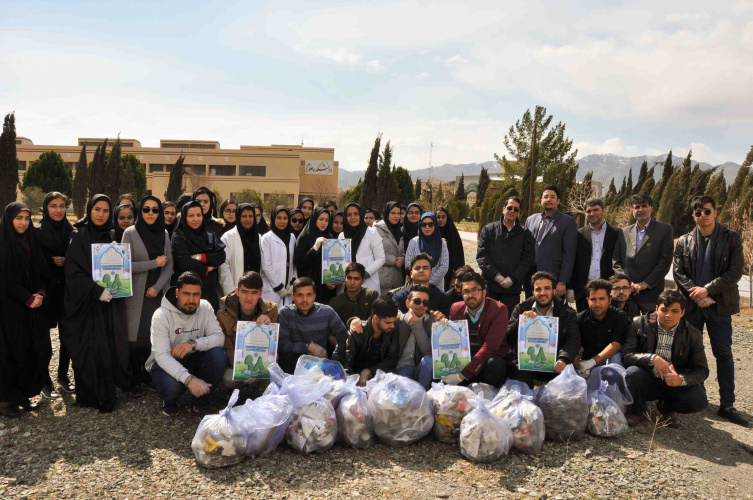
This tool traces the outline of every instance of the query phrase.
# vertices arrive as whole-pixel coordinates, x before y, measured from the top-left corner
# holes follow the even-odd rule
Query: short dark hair
[[[375,299],[372,305],[372,315],[376,315],[380,319],[397,317],[398,312],[398,308],[396,304],[387,296],[382,295]]]
[[[609,280],[601,279],[595,279],[588,282],[585,288],[585,292],[586,298],[590,297],[590,293],[596,291],[601,290],[605,290],[608,297],[611,293],[612,289],[612,285]]]
[[[46,200],[45,206],[54,199],[61,198],[63,199],[66,206],[69,204],[69,198],[64,194],[60,192],[56,191],[52,191],[48,193],[47,193],[45,197],[45,202]]]
[[[520,205],[522,206],[522,202],[519,196],[513,195],[514,196],[510,196],[505,200],[505,204],[510,201],[514,201]]]
[[[561,192],[558,186],[551,184],[547,184],[549,185],[544,186],[542,190],[542,196],[545,191],[554,191],[556,194],[558,199],[561,198]]]
[[[667,289],[662,292],[659,296],[657,300],[657,305],[663,305],[668,307],[675,303],[679,303],[682,310],[685,310],[685,297],[680,291],[672,289]]]
[[[413,293],[416,292],[425,293],[430,296],[430,290],[429,286],[425,285],[415,285],[413,286],[412,286],[408,296],[409,299],[412,298]]]
[[[131,193],[124,193],[119,196],[118,201],[119,202],[124,199],[129,200],[134,207],[136,206],[136,201],[134,195]],[[119,205],[122,203],[118,203]]]
[[[614,285],[615,284],[619,281],[623,280],[627,280],[628,282],[632,284],[632,281],[628,274],[622,273],[614,273],[609,279],[610,283]]]
[[[631,195],[630,202],[631,207],[637,204],[646,204],[651,207],[653,207],[653,202],[650,196],[646,194],[642,193]]]
[[[482,289],[486,289],[486,283],[484,279],[481,274],[476,272],[472,271],[471,272],[467,272],[457,279],[462,283],[473,282],[478,283]]]
[[[455,272],[453,277],[457,280],[458,280],[464,275],[469,272],[474,272],[473,268],[469,265],[466,264],[457,269],[457,271]]]
[[[427,260],[432,268],[434,267],[434,261],[432,257],[428,254],[424,252],[422,252],[414,256],[410,263],[410,269],[412,269],[417,261],[420,260]]]
[[[238,288],[242,287],[249,289],[259,290],[263,289],[263,281],[259,273],[252,271],[248,271],[241,276],[238,282]]]
[[[547,279],[551,281],[553,287],[557,286],[557,279],[553,273],[545,271],[538,271],[532,275],[530,283],[533,288],[535,282],[541,279]]]
[[[334,207],[336,211],[338,208],[336,202],[333,200],[329,200],[324,203],[324,208]]]
[[[300,288],[309,287],[309,286],[313,288],[314,293],[316,293],[316,287],[315,283],[311,278],[307,277],[300,277],[295,280],[292,285],[292,292],[294,293]]]
[[[365,277],[366,271],[364,266],[361,263],[353,262],[347,265],[344,271],[346,276],[351,272],[358,272],[363,280]]]
[[[372,213],[374,216],[376,221],[377,220],[381,220],[382,218],[380,212],[375,209],[371,208],[369,208],[365,210],[364,214]]]
[[[176,284],[178,289],[180,289],[185,285],[195,285],[202,286],[202,282],[200,276],[196,273],[192,271],[184,271],[178,278]]]
[[[602,208],[603,211],[606,208],[602,199],[597,197],[593,197],[591,198],[587,199],[584,205],[584,207],[589,207],[598,206]]]
[[[691,211],[698,209],[703,208],[703,205],[707,204],[711,204],[712,208],[716,210],[716,204],[714,198],[706,195],[707,196],[702,196],[696,197],[692,200],[691,207]]]

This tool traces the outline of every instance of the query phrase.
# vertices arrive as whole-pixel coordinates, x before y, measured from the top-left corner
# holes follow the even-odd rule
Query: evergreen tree
[[[71,169],[59,154],[54,151],[50,151],[41,154],[38,159],[31,163],[24,175],[23,179],[22,190],[26,189],[33,186],[39,187],[45,193],[53,191],[57,191],[69,196],[71,195],[72,181],[72,176]]]
[[[121,171],[120,189],[122,193],[132,193],[135,195],[136,190],[133,168],[131,162],[124,162],[125,164],[124,168]],[[137,200],[142,199],[136,195]]]
[[[464,173],[461,173],[461,177],[458,183],[455,194],[455,199],[457,200],[466,201],[467,197],[465,190],[464,177]],[[441,189],[441,183],[440,186]]]
[[[104,172],[104,193],[115,203],[118,199],[121,193],[120,187],[122,170],[121,161],[121,152],[122,150],[120,138],[118,137],[115,142],[106,162]]]
[[[102,146],[98,146],[95,152],[92,163],[89,169],[89,193],[90,197],[95,195],[104,193],[104,163],[107,140],[106,138]],[[112,201],[116,202],[117,200]]]
[[[658,212],[665,188],[675,170],[673,164],[672,150],[670,150],[666,158],[663,168],[662,175],[659,181],[651,192],[650,196],[653,202],[655,212]]]
[[[605,204],[605,207],[611,205],[612,202],[617,194],[616,185],[615,187],[614,177],[612,177],[609,187],[605,196],[603,200]]]
[[[146,167],[135,155],[131,154],[121,155],[121,166],[124,172],[129,167],[131,168],[133,181],[133,188],[127,189],[125,185],[121,186],[121,192],[126,193],[133,193],[136,199],[140,200],[145,196],[147,187],[146,174]],[[127,182],[130,186],[130,181],[124,176],[122,182]]]
[[[424,199],[425,199],[428,205],[422,208],[427,211],[433,209],[433,186],[430,178],[426,183],[425,190],[425,195]]]
[[[648,164],[646,160],[644,160],[640,167],[638,180],[637,181],[631,192],[633,194],[637,194],[641,192],[643,186],[646,181],[648,174]]]
[[[444,187],[442,183],[440,181],[435,199],[435,200],[437,207],[441,207],[445,205]]]
[[[415,200],[416,198],[414,185],[411,177],[408,171],[402,167],[399,166],[394,168],[392,173],[392,177],[396,184],[399,190],[399,194],[397,200],[400,203],[406,206]],[[393,201],[392,199],[387,201]]]
[[[628,194],[631,194],[633,191],[632,166],[629,171],[626,188]]]
[[[627,186],[626,179],[624,176],[623,178],[621,187],[619,191],[619,195],[622,195],[624,198],[624,196],[627,192]]]
[[[395,201],[400,199],[401,192],[394,175],[390,175],[390,177],[388,181],[385,199],[385,204],[390,201]],[[384,207],[374,207],[381,211]]]
[[[733,221],[735,215],[732,204],[736,203],[739,209],[747,178],[751,177],[751,165],[753,165],[753,145],[739,169],[735,179],[729,187],[721,219],[726,224],[730,225]]]
[[[720,214],[723,207],[724,207],[727,197],[727,190],[726,181],[724,177],[724,170],[722,169],[713,175],[706,186],[704,194],[710,196],[715,200],[717,208]]]
[[[377,207],[380,197],[378,181],[378,173],[380,154],[380,146],[382,134],[380,133],[376,138],[370,156],[364,179],[364,186],[361,195],[360,203],[363,208],[372,208]]]
[[[363,188],[364,190],[364,184],[360,178],[356,186],[346,194],[345,199],[345,204],[352,203],[359,203],[362,198]]]
[[[4,119],[2,134],[0,134],[0,209],[4,209],[9,204],[16,201],[17,195],[16,189],[18,184],[18,161],[16,153],[16,143],[15,116],[13,112],[6,115]]]
[[[384,150],[379,160],[379,164],[377,178],[377,196],[374,204],[364,208],[372,208],[382,210],[382,207],[389,201],[387,194],[390,184],[392,174],[391,169],[392,153],[393,151],[388,140],[385,145]]]
[[[483,203],[489,185],[490,179],[488,173],[488,168],[482,167],[478,183],[477,192],[476,205],[479,206]]]
[[[682,166],[676,168],[665,188],[657,218],[659,220],[671,224],[678,235],[685,233],[684,213],[688,211],[687,204],[687,195],[691,178],[692,168],[688,157]]]
[[[422,183],[420,178],[418,178],[415,185],[415,197],[414,202],[415,200],[419,200],[422,196]]]
[[[180,155],[176,162],[173,166],[170,174],[167,188],[164,194],[165,201],[166,200],[175,202],[185,191],[185,186],[183,183],[183,178],[185,173],[184,166],[185,156]]]
[[[650,195],[656,183],[654,176],[655,168],[653,165],[648,172],[645,180],[641,187],[639,192],[642,194]]]
[[[88,190],[89,170],[86,152],[86,143],[82,148],[76,168],[76,173],[73,181],[72,196],[72,200],[75,214],[80,220],[84,215],[88,197]]]

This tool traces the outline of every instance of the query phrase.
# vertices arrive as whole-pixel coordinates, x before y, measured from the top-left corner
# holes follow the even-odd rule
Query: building
[[[467,197],[467,201],[470,206],[475,205],[477,196],[478,182],[481,175],[466,175],[464,178],[464,187]],[[488,173],[490,182],[503,180],[503,174],[498,172],[493,173]],[[461,176],[456,176],[454,182],[455,186],[459,183]]]
[[[297,145],[243,146],[238,149],[222,149],[218,141],[180,140],[160,140],[160,147],[145,147],[136,139],[121,139],[122,153],[135,155],[145,166],[147,179],[147,192],[161,198],[166,190],[171,169],[181,154],[185,156],[184,164],[186,171],[184,182],[187,191],[192,191],[201,186],[205,186],[220,193],[223,200],[244,189],[255,189],[266,201],[272,193],[282,192],[288,194],[291,204],[296,204],[301,196],[311,196],[318,200],[334,199],[338,191],[337,185],[339,164],[334,158],[334,148],[314,148]],[[71,167],[74,174],[82,146],[86,145],[88,159],[91,163],[96,148],[104,143],[104,138],[79,138],[76,146],[54,145],[35,145],[29,138],[17,137],[16,142],[19,176],[20,182],[29,165],[43,153],[52,150],[60,154]],[[115,139],[108,139],[108,149],[114,144]]]

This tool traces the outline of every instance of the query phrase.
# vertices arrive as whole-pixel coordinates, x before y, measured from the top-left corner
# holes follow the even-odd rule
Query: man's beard
[[[187,310],[182,307],[179,305],[177,305],[177,308],[183,313],[188,315],[192,315],[195,314],[198,309],[198,307],[196,307],[192,310]]]

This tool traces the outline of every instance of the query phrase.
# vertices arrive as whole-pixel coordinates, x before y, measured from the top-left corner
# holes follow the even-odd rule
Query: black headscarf
[[[243,253],[244,257],[243,266],[244,273],[250,271],[254,271],[259,272],[261,263],[261,254],[259,240],[259,235],[256,223],[254,205],[249,203],[243,203],[238,206],[236,213],[236,219],[237,223],[236,227],[243,246]],[[243,228],[241,221],[241,217],[244,211],[251,211],[254,215],[253,219],[254,223],[251,228],[247,230]]]
[[[111,200],[105,194],[96,194],[88,201],[86,212],[86,216],[75,224],[75,227],[80,229],[84,228],[88,228],[91,241],[93,243],[108,243],[112,241],[110,234],[112,227],[112,218],[107,218],[103,224],[99,226],[95,225],[91,218],[91,213],[95,205],[100,202],[106,202],[110,210],[112,206]]]
[[[329,239],[333,237],[331,233],[331,224],[332,214],[322,207],[315,207],[311,216],[306,223],[296,241],[296,254],[300,245],[305,252],[312,248],[317,238],[322,237]],[[316,223],[318,219],[323,212],[327,212],[330,217],[330,221],[327,228],[323,231],[319,229]]]
[[[74,229],[65,215],[61,221],[55,221],[50,217],[48,207],[53,199],[61,198],[50,193],[45,196],[43,203],[43,217],[40,228],[37,232],[37,240],[41,246],[46,259],[54,256],[59,257],[64,256]]]
[[[339,215],[343,218],[343,229],[344,227],[344,221],[345,217],[343,212],[339,210],[335,210],[330,213],[330,217],[329,230],[333,238],[337,238],[341,232],[336,232],[334,228],[334,223],[335,217]]]
[[[420,204],[416,202],[411,202],[406,208],[406,213],[403,224],[403,233],[405,237],[405,243],[406,247],[411,239],[419,235],[420,220],[416,223],[411,223],[408,219],[407,213],[413,205],[419,207],[419,212],[423,215],[423,210]]]
[[[165,247],[165,222],[161,199],[148,195],[140,200],[138,207],[138,212],[135,227],[147,250],[150,260],[153,260],[165,254],[164,245]],[[159,211],[157,218],[153,224],[149,225],[144,219],[142,210],[146,201],[156,201]]]
[[[187,248],[191,254],[208,252],[217,250],[225,246],[212,232],[207,230],[206,225],[206,218],[202,219],[201,225],[196,229],[190,228],[187,223],[187,214],[189,209],[198,207],[201,210],[201,204],[197,201],[191,201],[183,205],[179,224],[174,233],[174,237],[181,237],[187,242]]]
[[[312,210],[311,214],[313,214],[313,210],[316,206],[316,205],[315,201],[311,198],[309,197],[306,197],[299,199],[299,202],[297,206],[297,209],[302,209],[305,202],[311,202],[312,206]],[[310,217],[306,218],[304,213],[304,218],[307,222],[308,221]]]
[[[287,247],[290,241],[290,237],[292,233],[292,229],[289,220],[287,225],[285,229],[281,230],[277,228],[276,223],[276,217],[280,211],[284,211],[289,214],[287,207],[279,205],[272,211],[271,218],[271,228],[272,232],[278,236]]]
[[[367,231],[368,226],[364,220],[364,211],[358,203],[348,203],[345,208],[345,213],[343,229],[344,238],[351,239],[351,252],[353,262],[356,262],[356,257],[358,249]],[[348,207],[355,206],[358,209],[360,217],[360,223],[356,226],[351,226],[348,221],[347,216]]]
[[[316,223],[322,213],[327,213],[331,220],[331,215],[324,207],[315,207],[308,221],[297,238],[294,255],[294,262],[298,270],[298,277],[309,276],[314,282],[320,284],[322,279],[321,274],[321,247],[317,252],[312,252],[315,242],[319,237],[332,238],[330,230],[330,225],[323,231],[319,229]],[[330,294],[328,289],[318,287],[317,300],[321,303],[326,303]]]
[[[303,212],[301,208],[294,208],[289,211],[289,216],[292,220],[293,215],[296,213],[300,213],[303,217],[304,221],[303,222],[304,226],[299,231],[295,231],[292,227],[292,221],[290,224],[292,234],[298,238],[306,224],[307,224],[308,219],[305,218],[305,214]]]
[[[177,214],[175,215],[179,216],[183,205],[192,199],[192,195],[186,193],[182,193],[178,198],[175,203],[176,205]]]
[[[167,224],[165,221],[165,228],[168,233],[168,237],[171,238],[174,231],[177,226],[179,219],[180,210],[176,204],[172,205],[176,210],[176,216],[171,224]],[[164,214],[165,206],[163,203],[162,207],[163,213],[163,220],[164,218]]]
[[[269,231],[269,226],[263,214],[263,209],[260,207],[255,207],[255,211],[258,208],[261,213],[260,219],[258,223],[258,232],[260,236],[263,235]]]
[[[210,210],[203,214],[205,220],[211,220],[217,216],[216,196],[211,190],[206,187],[201,187],[194,191],[191,197],[191,201],[195,201],[199,195],[204,194],[209,195],[210,205]]]
[[[385,204],[383,216],[383,220],[385,224],[388,229],[398,243],[403,235],[402,230],[403,224],[398,220],[398,224],[392,224],[389,219],[389,215],[392,209],[401,207],[399,202],[392,201]]]
[[[121,210],[126,209],[130,209],[135,219],[136,217],[135,208],[129,204],[123,204],[117,206],[114,211],[112,217],[112,223],[114,231],[114,240],[118,242],[118,243],[122,242],[122,237],[125,230],[121,229],[118,223],[118,217]]]
[[[224,223],[223,231],[226,232],[237,226],[236,225],[238,222],[238,207],[236,207],[236,218],[234,222],[229,222],[225,217],[225,211],[226,207],[230,204],[236,204],[235,200],[231,198],[226,200],[221,204],[220,209],[220,216]]]
[[[446,242],[449,260],[449,266],[447,274],[445,276],[445,289],[447,290],[450,282],[456,270],[465,264],[465,259],[462,241],[458,231],[447,209],[442,207],[437,210],[437,213],[442,212],[446,215],[447,219],[445,226],[439,228],[441,232],[441,236]]]
[[[30,261],[32,249],[36,251],[38,248],[33,242],[34,234],[33,225],[30,220],[29,225],[23,234],[19,234],[13,226],[13,221],[18,214],[23,211],[27,211],[31,214],[30,208],[25,204],[21,202],[11,202],[5,209],[2,220],[2,226],[3,242],[8,248],[7,254],[9,258],[6,262],[6,272],[12,275],[20,275],[19,270],[25,274]],[[19,269],[13,269],[18,265]],[[6,315],[11,311],[5,311]]]

